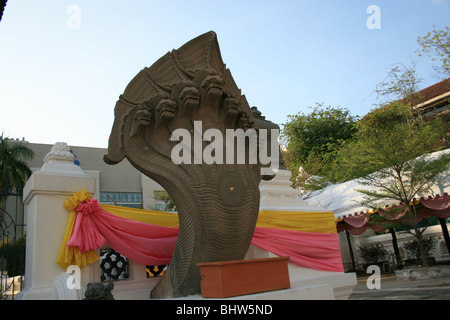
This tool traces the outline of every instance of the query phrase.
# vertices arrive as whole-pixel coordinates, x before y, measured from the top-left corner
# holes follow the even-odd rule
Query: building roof
[[[423,89],[412,95],[411,104],[418,107],[423,104],[430,102],[430,100],[439,99],[442,95],[442,97],[446,96],[450,96],[450,77],[442,81]],[[401,98],[400,102],[405,102],[409,97],[406,98],[402,99]]]

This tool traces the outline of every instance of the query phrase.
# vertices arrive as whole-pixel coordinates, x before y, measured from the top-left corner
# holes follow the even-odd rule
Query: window
[[[142,209],[143,207],[142,193],[122,192],[100,192],[100,202],[104,204],[118,205],[120,206],[136,208]]]

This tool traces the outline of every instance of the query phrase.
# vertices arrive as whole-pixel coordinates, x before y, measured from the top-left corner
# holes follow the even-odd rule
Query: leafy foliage
[[[409,106],[397,103],[377,109],[365,116],[357,125],[358,130],[354,139],[345,145],[340,151],[336,160],[339,178],[343,181],[361,177],[361,182],[370,185],[381,188],[380,198],[388,196],[400,201],[410,200],[419,192],[424,190],[440,172],[446,168],[449,156],[443,156],[441,161],[427,161],[426,154],[437,150],[440,146],[440,142],[445,133],[444,127],[440,119],[436,118],[431,121],[423,121],[415,119]]]
[[[419,245],[417,240],[413,240],[402,244],[404,245],[403,246],[408,255],[416,259],[420,259],[421,257],[421,253]],[[422,238],[424,250],[427,257],[431,257],[435,249],[437,244],[437,240],[435,238],[431,237]]]
[[[21,194],[27,180],[32,174],[26,163],[27,160],[31,160],[34,156],[33,151],[21,143],[12,142],[2,134],[0,136],[0,226],[2,225],[4,217],[4,209],[6,205],[6,201],[8,194],[16,192]]]
[[[430,162],[428,154],[444,147],[448,124],[443,121],[441,117],[430,117],[424,120],[420,114],[415,114],[413,107],[420,98],[418,91],[421,80],[417,75],[414,62],[411,67],[399,63],[393,67],[384,80],[377,87],[375,92],[384,99],[382,106],[372,111],[359,121],[349,115],[348,111],[340,109],[335,113],[332,107],[322,111],[319,104],[310,115],[299,114],[290,118],[283,131],[283,136],[289,150],[285,157],[286,166],[293,172],[293,178],[297,180],[298,168],[303,165],[303,171],[301,183],[311,189],[321,189],[328,183],[343,182],[358,178],[361,183],[372,188],[359,191],[365,195],[363,205],[377,209],[381,200],[391,199],[409,205],[416,195],[425,193],[436,180],[442,172],[450,169],[450,154],[443,154]],[[421,46],[420,54],[425,53],[441,61],[440,72],[450,76],[450,29],[447,27],[442,30],[434,30],[423,37],[419,37],[418,41]],[[419,226],[414,206],[408,206],[408,212],[422,257],[425,262],[422,231]],[[313,182],[312,175],[321,176]]]
[[[4,240],[0,243],[0,271],[5,270],[8,272],[9,277],[25,274],[25,258],[26,238],[24,234],[14,241],[8,242]]]
[[[395,65],[388,73],[385,79],[377,85],[375,90],[378,99],[385,99],[380,101],[382,106],[388,104],[392,101],[397,100],[406,99],[408,104],[412,102],[408,100],[413,98],[415,93],[419,91],[419,86],[423,79],[418,76],[416,70],[415,64],[413,61],[410,67],[400,63]]]
[[[409,106],[399,103],[395,103],[388,106],[375,110],[362,119],[357,125],[358,129],[355,139],[342,150],[338,161],[341,168],[340,173],[348,178],[354,176],[360,176],[359,182],[363,185],[372,187],[373,189],[357,190],[365,195],[362,204],[369,207],[376,208],[381,204],[380,200],[384,201],[388,199],[395,200],[408,205],[408,213],[412,218],[411,223],[414,229],[411,233],[416,237],[424,265],[427,265],[423,243],[422,235],[424,231],[419,228],[414,206],[409,205],[415,196],[426,192],[442,172],[450,168],[450,154],[446,153],[431,161],[426,153],[434,151],[440,146],[440,140],[446,132],[440,118],[436,118],[431,121],[425,121],[415,118]]]
[[[446,77],[450,76],[450,28],[448,27],[438,30],[435,26],[433,30],[429,32],[424,36],[416,38],[420,47],[417,51],[419,56],[425,54],[431,57],[432,61],[436,61],[437,58],[440,62],[440,65],[434,67],[435,70],[445,78]]]
[[[154,193],[154,199],[157,200],[164,202],[165,206],[164,205],[164,210],[170,211],[175,209],[175,203],[171,197],[168,193],[168,192],[164,190],[160,191],[155,190]]]
[[[358,253],[361,258],[363,258],[366,263],[374,263],[381,262],[385,260],[388,254],[388,252],[381,243],[372,243],[370,244],[365,244],[361,246],[358,245],[359,251]]]
[[[323,104],[316,104],[311,113],[307,114],[301,112],[294,116],[290,115],[287,122],[284,126],[282,133],[282,139],[288,150],[284,155],[284,159],[286,166],[293,174],[293,181],[297,178],[299,168],[302,167],[307,172],[308,176],[317,175],[329,180],[334,181],[331,164],[332,164],[337,153],[345,141],[352,138],[355,132],[354,126],[358,117],[353,117],[347,109],[338,107],[324,107]]]
[[[24,186],[26,181],[32,173],[26,163],[27,160],[31,160],[34,156],[33,151],[21,143],[13,142],[7,138],[0,134],[0,194],[5,194],[13,192],[21,192]]]

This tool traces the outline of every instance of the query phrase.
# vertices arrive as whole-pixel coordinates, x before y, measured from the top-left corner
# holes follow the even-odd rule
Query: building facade
[[[165,203],[158,199],[158,193],[164,190],[159,184],[147,177],[132,166],[127,159],[116,165],[108,165],[103,161],[103,157],[107,152],[107,148],[97,148],[74,146],[69,146],[75,158],[74,163],[82,168],[83,171],[95,178],[96,182],[96,192],[94,196],[100,203],[109,204],[115,204],[124,206],[152,210],[165,210]],[[24,141],[23,143],[35,153],[35,158],[28,164],[33,172],[39,170],[42,166],[44,162],[44,158],[51,149],[53,145],[47,144],[37,144]]]

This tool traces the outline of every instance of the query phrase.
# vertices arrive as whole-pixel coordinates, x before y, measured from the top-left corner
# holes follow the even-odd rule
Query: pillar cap
[[[41,173],[46,174],[54,174],[66,176],[85,177],[89,177],[80,167],[74,164],[75,157],[70,151],[70,149],[66,142],[58,142],[54,144],[51,150],[44,158],[44,164],[40,170]]]

